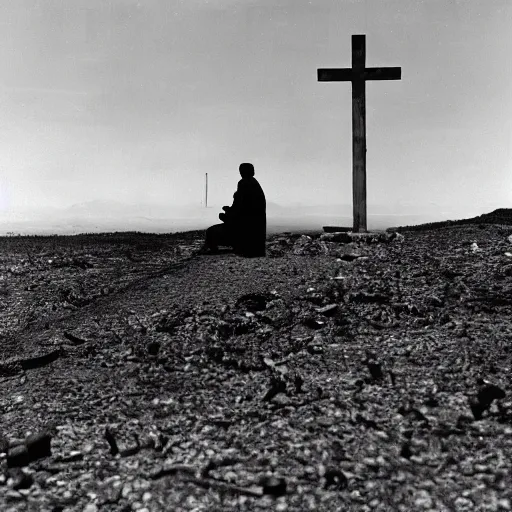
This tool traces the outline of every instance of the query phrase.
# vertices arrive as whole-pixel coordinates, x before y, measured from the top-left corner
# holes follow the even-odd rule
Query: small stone
[[[432,508],[433,504],[433,501],[431,497],[429,492],[425,490],[420,490],[417,492],[417,496],[415,500],[415,506],[419,508],[428,509]]]
[[[282,477],[269,476],[271,477],[266,477],[262,483],[263,491],[264,494],[275,496],[281,496],[286,494],[287,488],[286,480]]]
[[[317,312],[326,316],[330,316],[332,315],[336,312],[338,308],[337,304],[330,304],[323,307],[319,308],[316,309]]]
[[[238,477],[237,473],[234,471],[230,470],[225,473],[224,478],[227,481],[233,483],[231,482],[236,482]]]
[[[155,341],[154,342],[150,342],[147,347],[147,350],[150,355],[155,356],[157,355],[160,349],[160,343]]]
[[[67,454],[60,457],[59,461],[67,463],[72,462],[78,461],[83,459],[83,453],[77,450],[73,450]]]
[[[94,445],[91,443],[86,443],[83,448],[83,452],[87,454],[91,453],[94,449]]]
[[[10,449],[7,454],[7,463],[8,467],[20,467],[28,465],[30,461],[29,454],[26,446],[22,445],[17,445]]]
[[[31,460],[36,460],[40,458],[46,457],[51,455],[51,436],[49,432],[41,432],[32,435],[28,437],[25,441],[26,446]]]
[[[342,261],[346,261],[351,262],[360,258],[361,258],[361,255],[356,253],[347,253],[340,255],[339,259],[340,258]]]
[[[477,397],[479,402],[483,405],[490,405],[496,399],[503,399],[506,395],[505,391],[501,388],[493,384],[487,383],[478,391],[478,395]]]
[[[97,505],[93,503],[89,503],[83,510],[83,512],[98,512],[98,508]]]
[[[409,441],[405,441],[402,445],[400,452],[400,456],[407,459],[410,459],[412,455],[411,446],[411,445]]]
[[[457,497],[454,502],[455,510],[458,512],[463,512],[467,511],[472,510],[474,509],[474,505],[473,501],[467,498],[463,497]]]
[[[123,486],[121,494],[123,498],[127,498],[132,491],[132,486],[128,483]]]
[[[332,467],[326,469],[324,477],[325,479],[325,488],[333,487],[342,488],[346,487],[347,483],[347,479],[345,475],[342,471],[337,468]]]
[[[341,232],[326,233],[320,236],[320,240],[341,243],[348,243],[352,242],[352,238],[349,234],[348,232],[343,232],[339,231]]]
[[[323,349],[320,345],[310,344],[306,346],[308,352],[312,355],[320,354],[323,353],[324,350]]]
[[[368,359],[365,361],[371,376],[373,380],[378,381],[383,379],[383,374],[381,364],[374,360]]]
[[[7,501],[17,501],[23,499],[23,494],[16,490],[7,490],[4,495]]]
[[[13,489],[17,490],[24,489],[29,489],[33,485],[34,481],[32,475],[25,473],[21,470],[17,470],[11,477],[10,480],[12,480],[11,484]]]
[[[498,509],[501,510],[508,510],[506,511],[512,510],[510,499],[506,498],[503,498],[498,500]],[[510,238],[512,239],[512,234]]]
[[[435,307],[440,307],[444,305],[444,303],[442,299],[435,295],[432,295],[428,300],[431,305]]]
[[[267,304],[271,299],[269,296],[258,293],[248,293],[250,294],[243,295],[238,298],[236,302],[236,306],[248,310],[249,312],[253,312],[262,311],[266,309]]]
[[[325,326],[325,322],[321,320],[319,320],[313,317],[309,316],[305,318],[303,323],[309,328],[314,329],[316,330],[321,329]]]

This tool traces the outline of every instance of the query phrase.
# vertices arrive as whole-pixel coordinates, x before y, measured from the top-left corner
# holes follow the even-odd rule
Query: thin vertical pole
[[[205,206],[207,209],[208,205],[208,173],[205,173]]]

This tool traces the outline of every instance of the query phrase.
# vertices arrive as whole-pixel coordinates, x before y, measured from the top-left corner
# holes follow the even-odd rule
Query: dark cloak
[[[212,226],[207,231],[207,240],[210,246],[225,245],[231,246],[237,254],[249,257],[265,256],[266,224],[266,202],[264,193],[258,181],[252,176],[246,176],[238,182],[237,190],[234,195],[233,204],[229,207],[223,207],[225,213],[219,215],[224,224]]]

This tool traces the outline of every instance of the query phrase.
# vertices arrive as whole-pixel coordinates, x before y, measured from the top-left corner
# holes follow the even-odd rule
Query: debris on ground
[[[346,232],[271,235],[267,244],[268,257],[247,259],[227,253],[211,256],[197,254],[205,233],[166,235],[119,234],[66,237],[4,237],[0,254],[0,413],[0,510],[116,511],[120,510],[158,511],[173,510],[512,510],[512,414],[511,389],[512,290],[511,225],[485,223],[363,235]]]

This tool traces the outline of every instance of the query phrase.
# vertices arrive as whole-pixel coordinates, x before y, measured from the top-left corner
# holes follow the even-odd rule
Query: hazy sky
[[[0,209],[14,211],[25,206],[65,205],[96,199],[184,204],[202,202],[205,172],[209,173],[211,203],[228,204],[237,182],[239,162],[252,161],[268,200],[283,204],[299,201],[307,203],[351,203],[351,84],[317,82],[317,67],[350,67],[352,34],[366,34],[367,66],[402,66],[402,81],[367,82],[367,165],[369,213],[375,204],[388,204],[411,211],[437,204],[441,208],[512,207],[512,1],[503,0],[1,0],[0,9]]]

